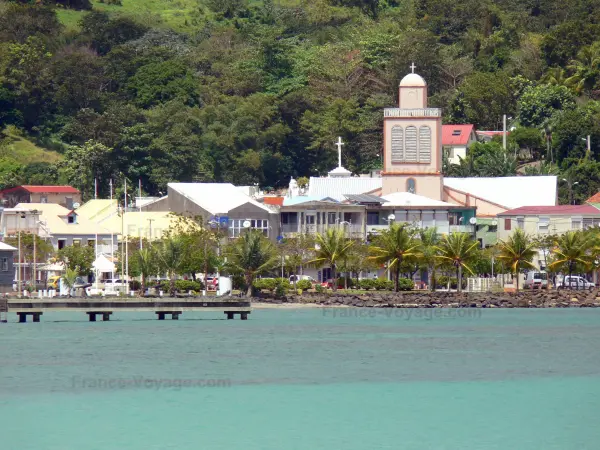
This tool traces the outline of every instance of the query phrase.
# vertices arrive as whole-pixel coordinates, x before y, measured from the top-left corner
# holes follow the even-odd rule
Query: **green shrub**
[[[308,280],[298,280],[296,284],[296,288],[302,290],[307,290],[312,288],[312,283]]]
[[[413,290],[414,286],[414,282],[410,279],[406,278],[400,278],[398,283],[398,287],[400,291],[408,291]]]
[[[277,297],[281,297],[285,295],[287,293],[287,289],[285,287],[283,283],[278,283],[275,290],[275,294]]]
[[[316,284],[315,287],[316,292],[319,293],[323,293],[327,290],[320,284]]]
[[[198,292],[203,290],[203,285],[200,281],[186,280],[175,280],[175,291],[182,293],[186,293],[190,291]],[[170,282],[165,280],[160,283],[160,289],[167,293],[170,289]],[[131,283],[129,287],[133,290],[139,290],[139,282],[135,289]]]
[[[374,289],[376,288],[377,280],[365,278],[367,279],[364,279],[360,280],[359,285],[361,289],[367,290]]]
[[[289,290],[291,287],[291,282],[286,278],[275,278],[276,286],[277,287],[281,286],[285,291]]]
[[[258,290],[267,290],[271,292],[273,292],[277,287],[277,283],[276,279],[272,278],[260,278],[255,280],[254,279],[253,286]]]
[[[382,278],[377,278],[379,279],[373,280],[373,285],[375,289],[380,290],[389,290],[393,289],[393,282]]]

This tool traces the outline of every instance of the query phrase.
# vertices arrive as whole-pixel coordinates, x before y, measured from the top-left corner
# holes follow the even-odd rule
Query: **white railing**
[[[465,233],[474,233],[475,229],[474,225],[450,225],[449,227],[449,231],[450,233],[454,232]]]
[[[393,108],[384,108],[384,117],[441,117],[441,109],[437,108],[423,108],[415,109]]]

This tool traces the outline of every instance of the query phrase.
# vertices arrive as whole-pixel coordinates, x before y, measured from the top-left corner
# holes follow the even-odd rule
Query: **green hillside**
[[[193,29],[192,24],[196,15],[195,13],[198,9],[198,0],[122,0],[122,5],[113,5],[102,2],[96,0],[92,0],[93,8],[100,11],[105,11],[109,13],[115,13],[131,15],[143,22],[154,25],[162,24],[178,31],[184,31]],[[78,30],[79,26],[78,22],[87,11],[81,10],[77,10],[62,8],[57,9],[58,19],[70,30]]]
[[[140,181],[148,194],[163,192],[168,181],[225,181],[271,188],[287,185],[291,177],[323,175],[336,165],[335,139],[344,139],[344,167],[361,174],[381,166],[383,108],[397,104],[398,83],[414,61],[418,73],[427,80],[430,106],[442,107],[444,123],[471,123],[481,130],[498,130],[507,114],[511,131],[506,150],[497,142],[474,144],[461,164],[443,164],[446,176],[506,176],[521,172],[527,175],[544,173],[559,174],[561,201],[567,201],[571,194],[578,203],[600,190],[600,4],[597,0],[541,0],[534,2],[505,0],[123,0],[50,0],[0,1],[0,127],[13,124],[23,136],[36,136],[36,142],[53,142],[66,149],[61,165],[28,141],[15,138],[5,150],[5,162],[23,161],[28,167],[10,168],[11,176],[0,179],[0,186],[29,179],[71,183],[89,195],[94,178],[100,179],[100,192],[108,191],[108,179]],[[584,137],[592,136],[589,152]],[[50,162],[29,164],[25,160]]]
[[[45,163],[53,164],[63,159],[62,155],[55,151],[45,149],[40,147],[30,140],[22,136],[12,127],[7,127],[4,132],[0,132],[0,139],[2,143],[0,146],[0,158],[6,158],[11,159],[20,164]]]

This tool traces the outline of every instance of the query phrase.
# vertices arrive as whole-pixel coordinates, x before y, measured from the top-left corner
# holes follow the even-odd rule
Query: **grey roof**
[[[361,194],[373,191],[382,187],[382,178],[342,177],[344,178],[328,177],[311,177],[310,180],[308,195],[322,198],[329,197],[336,200],[341,201],[345,200],[345,194]]]
[[[388,201],[384,198],[375,195],[367,194],[343,194],[349,200],[356,203],[382,204]]]

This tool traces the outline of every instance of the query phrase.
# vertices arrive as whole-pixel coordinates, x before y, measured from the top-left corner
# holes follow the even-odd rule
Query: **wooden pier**
[[[0,321],[3,315],[12,312],[17,314],[20,323],[27,323],[27,317],[31,316],[33,322],[40,322],[40,318],[46,311],[57,311],[82,312],[86,314],[90,322],[97,322],[97,316],[102,317],[102,321],[109,321],[111,316],[119,311],[140,312],[154,312],[158,320],[163,320],[170,315],[172,320],[178,320],[180,315],[192,311],[200,311],[223,312],[229,320],[234,319],[237,314],[242,321],[247,319],[252,310],[250,302],[238,298],[207,300],[200,298],[125,298],[103,299],[81,298],[55,298],[26,300],[22,299],[0,299]]]

